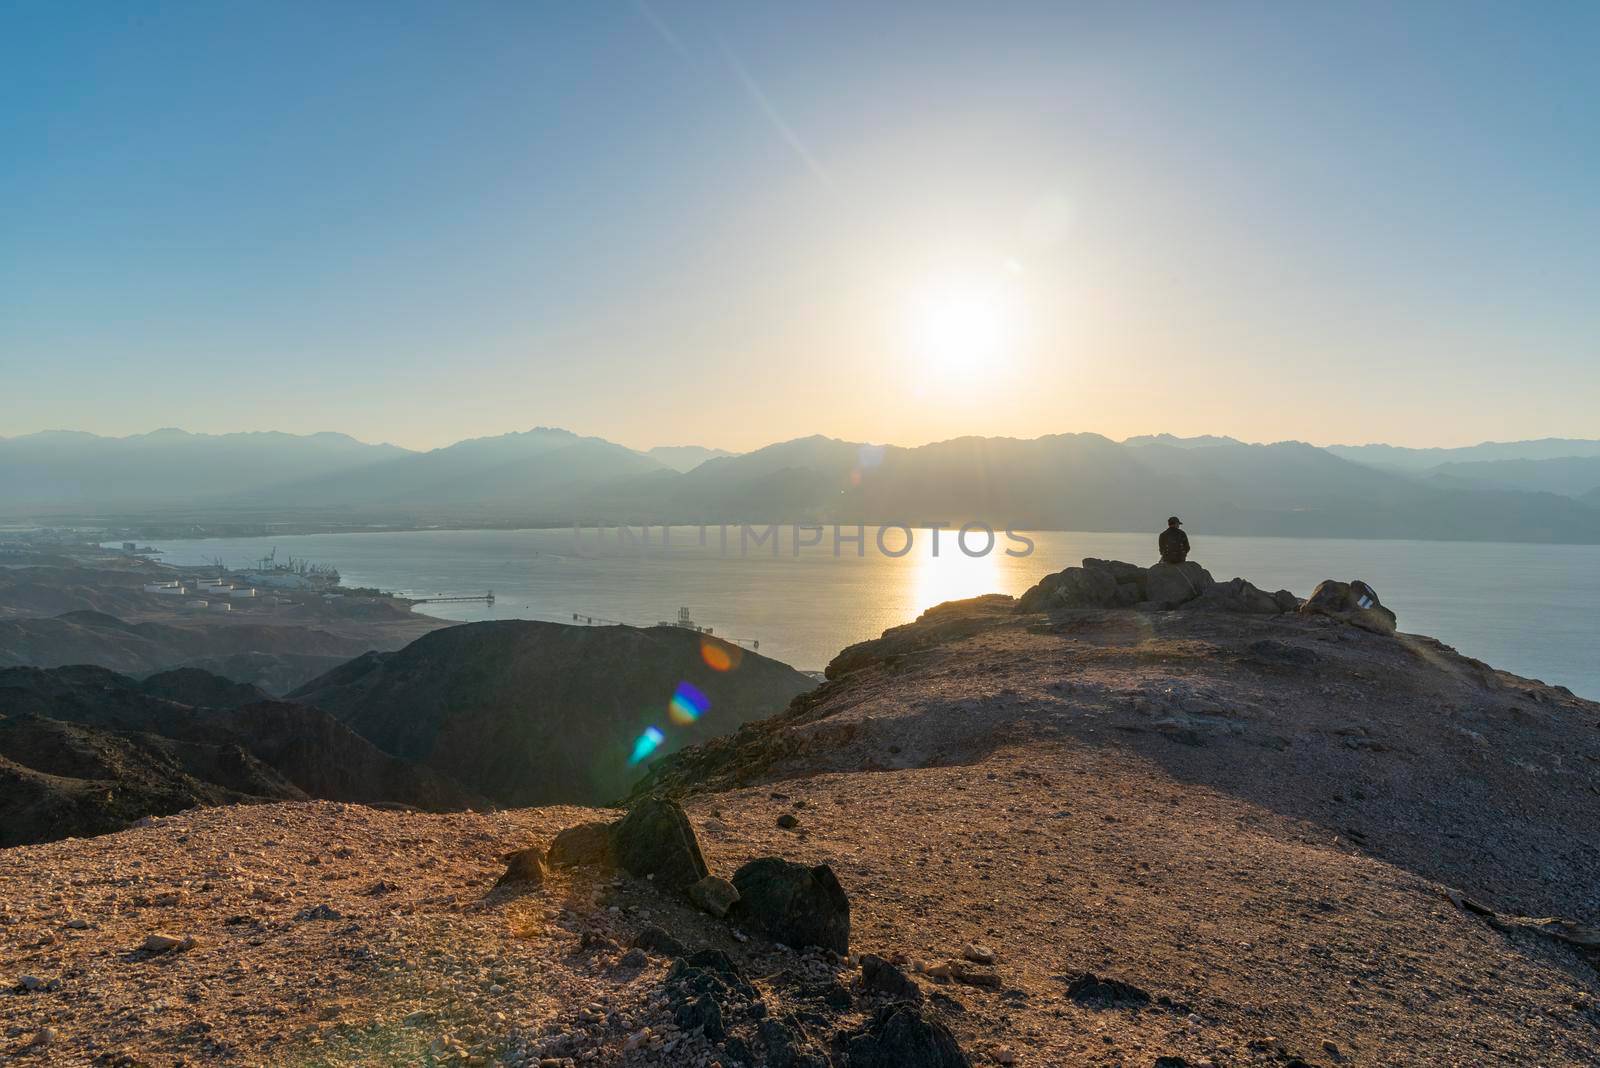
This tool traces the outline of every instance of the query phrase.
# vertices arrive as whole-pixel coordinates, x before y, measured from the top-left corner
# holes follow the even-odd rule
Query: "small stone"
[[[963,947],[962,955],[966,960],[983,965],[993,965],[997,961],[993,950],[980,944],[970,943]]]
[[[619,961],[619,967],[630,970],[636,970],[645,966],[648,962],[648,956],[644,950],[634,946]]]
[[[185,952],[199,944],[193,936],[181,937],[163,933],[151,933],[145,940],[142,947],[145,951],[154,954],[173,952]]]
[[[344,919],[344,914],[324,903],[302,910],[294,918],[299,921],[319,921]]]
[[[46,1027],[38,1030],[27,1045],[29,1049],[41,1049],[51,1045],[57,1040],[57,1033],[53,1028]]]
[[[77,930],[82,930],[87,929],[90,925],[87,921],[79,917],[73,917],[66,921],[64,926],[70,929]]]
[[[784,829],[792,829],[798,826],[799,820],[793,813],[785,812],[778,816],[776,822],[777,826]]]

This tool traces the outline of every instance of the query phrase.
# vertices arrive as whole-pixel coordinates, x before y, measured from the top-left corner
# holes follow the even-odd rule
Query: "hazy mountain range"
[[[318,517],[400,524],[658,522],[987,522],[1033,529],[1143,530],[1174,512],[1208,533],[1600,543],[1600,441],[1551,439],[1446,449],[1407,449],[1383,445],[1316,447],[1302,443],[1249,444],[1225,437],[1141,436],[1118,442],[1096,434],[1062,434],[1030,439],[965,437],[916,447],[878,446],[819,437],[796,439],[738,455],[699,446],[664,447],[645,452],[555,428],[537,428],[416,452],[333,434],[192,435],[172,429],[123,439],[60,431],[0,440],[0,511],[15,519],[79,515],[154,517],[173,509],[214,518],[245,515],[290,522]]]

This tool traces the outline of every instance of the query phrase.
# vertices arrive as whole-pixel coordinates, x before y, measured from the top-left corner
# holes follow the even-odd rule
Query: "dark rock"
[[[1299,598],[1289,590],[1280,589],[1272,595],[1279,607],[1280,611],[1286,613],[1298,611],[1301,602]]]
[[[636,876],[653,878],[659,887],[683,891],[709,874],[694,831],[683,808],[675,801],[652,797],[647,797],[634,805],[616,826],[613,836],[617,860],[621,867]]]
[[[779,815],[776,820],[776,825],[781,828],[786,829],[792,829],[798,826],[799,820],[794,814],[785,812]]]
[[[843,955],[849,953],[849,901],[830,867],[821,865],[812,868],[771,856],[747,863],[734,874],[732,881],[741,899],[729,915],[792,947],[817,946]]]
[[[614,823],[591,822],[570,827],[557,834],[548,851],[547,858],[549,864],[556,867],[590,866],[611,867],[615,865],[613,838]]]
[[[773,1019],[762,1020],[759,1029],[759,1038],[766,1051],[766,1068],[828,1068],[828,1061],[825,1055],[811,1046],[803,1034],[784,1022]]]
[[[1105,978],[1086,972],[1072,976],[1067,985],[1066,992],[1068,997],[1078,1004],[1098,1008],[1123,1007],[1141,1007],[1149,1004],[1152,999],[1149,993],[1131,984],[1111,978]]]
[[[1397,619],[1393,612],[1378,602],[1375,595],[1371,595],[1371,605],[1363,607],[1354,588],[1357,584],[1325,579],[1316,587],[1311,596],[1298,609],[1302,615],[1322,615],[1377,634],[1391,636],[1396,632]],[[1371,594],[1370,587],[1364,587]]]
[[[544,850],[536,847],[531,847],[506,854],[502,859],[507,865],[507,869],[496,882],[496,887],[516,884],[534,886],[541,886],[546,879],[545,856]]]
[[[921,989],[918,984],[892,963],[874,954],[866,954],[861,957],[862,989],[869,995],[889,998],[893,1000],[920,1003],[923,997]]]
[[[674,1019],[679,1028],[685,1031],[701,1030],[706,1039],[714,1042],[722,1040],[726,1035],[720,1007],[714,997],[708,994],[684,1000],[677,1008]]]
[[[649,926],[641,930],[633,941],[633,946],[647,952],[668,957],[684,957],[688,955],[688,950],[682,943],[660,926]]]
[[[962,1051],[948,1028],[938,1021],[924,1015],[920,1007],[904,1003],[887,1006],[854,1033],[841,1035],[837,1042],[838,1050],[847,1068],[969,1068],[972,1063]]]

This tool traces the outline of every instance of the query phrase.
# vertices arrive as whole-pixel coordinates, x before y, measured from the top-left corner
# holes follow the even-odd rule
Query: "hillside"
[[[482,801],[475,794],[440,775],[386,754],[321,711],[298,704],[269,701],[252,689],[192,670],[157,675],[142,683],[99,667],[0,669],[0,758],[6,762],[5,780],[0,786],[0,846],[117,831],[140,817],[239,801],[319,798],[404,804],[433,809],[461,808]]]
[[[603,867],[569,834],[527,884],[493,888],[508,850],[550,847],[561,831],[617,814],[570,808],[433,816],[310,803],[199,810],[111,836],[0,852],[0,968],[32,977],[7,1008],[17,1063],[38,1065],[89,1056],[341,1064],[466,1061],[614,1066],[751,1065],[1249,1066],[1600,1064],[1600,898],[1599,706],[1465,658],[1427,637],[1369,632],[1335,619],[1253,602],[1242,584],[1228,584],[1174,611],[1066,607],[1024,613],[1009,596],[949,604],[840,655],[827,682],[775,716],[657,763],[646,789],[681,796],[710,871],[742,877],[752,859],[777,856],[832,869],[848,900],[850,957],[785,947],[740,913],[717,921],[656,881]],[[889,1035],[915,1017],[945,1026],[963,1052],[875,1059]],[[1093,584],[1064,572],[1041,586],[1076,593]],[[159,931],[179,950],[140,950]]]
[[[794,695],[815,686],[813,680],[780,663],[680,628],[587,627],[524,621],[463,624],[431,633],[397,652],[364,655],[295,690],[290,697],[327,711],[385,750],[444,773],[505,804],[606,803],[625,793],[638,774],[631,760],[641,735],[652,726],[664,732],[660,751],[669,752],[781,710]],[[695,720],[669,706],[683,683],[710,700]]]
[[[370,641],[334,634],[320,628],[296,625],[248,624],[212,625],[211,621],[130,623],[104,613],[77,611],[54,617],[0,619],[0,667],[54,667],[88,663],[136,676],[190,665],[281,693],[372,647]]]

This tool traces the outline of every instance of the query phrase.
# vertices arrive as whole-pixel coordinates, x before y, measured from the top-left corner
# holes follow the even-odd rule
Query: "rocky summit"
[[[1600,1063],[1600,850],[1600,706],[1393,628],[1406,606],[1378,606],[1355,581],[1328,579],[1302,600],[1176,568],[1198,590],[1174,604],[1177,574],[1088,560],[1028,592],[947,604],[840,654],[818,685],[777,713],[657,762],[622,811],[554,806],[438,815],[314,801],[211,807],[150,820],[119,833],[0,851],[0,1054],[19,1064],[458,1064],[838,1068],[987,1065],[1220,1068],[1365,1065],[1579,1065]]]

